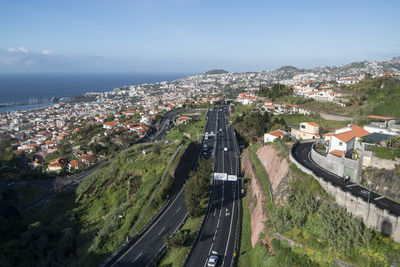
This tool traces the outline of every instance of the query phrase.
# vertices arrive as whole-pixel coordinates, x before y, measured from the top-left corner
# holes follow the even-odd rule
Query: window
[[[341,142],[339,142],[339,146],[342,146],[344,144]]]

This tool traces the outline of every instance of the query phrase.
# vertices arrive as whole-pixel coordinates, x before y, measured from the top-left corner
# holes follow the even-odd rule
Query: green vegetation
[[[188,209],[189,216],[182,228],[176,234],[169,237],[165,237],[164,241],[167,247],[167,254],[161,262],[160,266],[182,266],[183,263],[194,241],[195,237],[203,219],[209,201],[210,183],[210,179],[213,168],[213,161],[212,158],[208,160],[202,159],[199,160],[197,171],[191,173],[189,180],[187,182],[185,189],[185,202]]]
[[[206,74],[223,74],[228,73],[228,71],[221,69],[212,69],[214,70],[210,70],[206,72],[204,73]]]
[[[341,113],[341,112],[343,109],[344,108],[340,105],[336,103],[332,102],[328,102],[312,101],[307,101],[309,102],[305,102],[302,106],[302,108],[310,109],[314,111],[314,112],[318,111],[320,112],[324,112]]]
[[[159,266],[172,267],[181,267],[194,241],[197,232],[200,226],[204,216],[198,217],[188,217],[184,225],[182,226],[181,231],[185,231],[189,233],[186,242],[180,246],[172,248],[168,248],[167,254],[166,255],[161,262]],[[208,199],[202,204],[204,209],[207,204]]]
[[[266,205],[269,212],[269,213],[273,213],[275,208],[273,201],[271,197],[270,190],[270,184],[268,176],[256,153],[260,146],[255,144],[256,145],[252,145],[248,148],[249,150],[251,162],[252,162],[255,168],[257,177],[259,178],[266,193],[266,197],[267,201]]]
[[[240,113],[236,111],[240,109],[240,106],[236,106],[235,109],[235,114],[233,118],[233,122],[236,131],[241,137],[245,139],[246,143],[251,143],[256,137],[260,137],[267,131],[278,129],[285,129],[285,122],[283,118],[279,117],[270,117],[269,113],[265,112],[262,115],[260,112],[256,111],[247,110]]]
[[[389,147],[385,147],[373,146],[372,149],[374,153],[375,156],[382,159],[394,160],[397,158],[395,157],[400,157],[400,152],[397,150],[393,148]]]
[[[41,197],[46,192],[46,188],[42,186],[32,185],[16,185],[9,187],[3,191],[3,203],[7,203],[12,205],[20,209],[25,208]]]
[[[258,146],[250,146],[249,150],[252,161],[256,168],[257,175],[262,182],[266,193],[268,214],[267,227],[267,234],[272,241],[270,245],[264,244],[260,241],[252,249],[250,238],[251,234],[250,221],[250,214],[247,208],[243,209],[243,222],[241,248],[241,253],[238,266],[330,266],[334,260],[340,260],[358,266],[390,266],[393,260],[400,255],[400,244],[396,243],[391,239],[366,228],[360,219],[352,216],[346,210],[335,203],[331,196],[327,194],[314,178],[304,173],[291,163],[289,175],[288,202],[273,209],[270,204],[269,189],[265,187],[264,182],[266,175],[260,171],[262,167],[255,153]],[[275,233],[279,233],[289,239],[294,241],[296,245],[290,247],[283,242],[274,238]],[[248,207],[252,201],[252,196],[246,196],[243,200],[244,207]]]
[[[284,104],[288,104],[299,105],[304,104],[309,102],[313,102],[315,101],[311,98],[298,97],[291,95],[284,95],[286,96],[282,96],[276,99],[275,102]]]
[[[272,99],[272,101],[274,101],[278,98],[285,96],[287,96],[292,95],[293,91],[293,89],[284,85],[280,84],[274,84],[271,88],[260,85],[259,92],[258,90],[258,95],[262,97],[266,97]]]
[[[355,107],[351,111],[353,116],[360,118],[367,115],[376,115],[400,117],[400,109],[397,107],[400,100],[400,80],[395,78],[387,77],[373,78],[367,77],[357,84],[346,87],[344,88],[348,90],[353,94],[350,98],[349,106]]]
[[[340,121],[326,120],[317,114],[309,115],[310,116],[298,114],[286,114],[282,116],[287,124],[299,125],[302,122],[309,122],[311,121],[317,123],[320,127],[321,128],[325,128],[326,130],[331,129],[336,129],[347,126],[350,122],[348,121]]]
[[[180,125],[174,126],[166,136],[165,139],[173,141],[174,140],[179,140],[183,138],[188,138],[188,136],[185,136],[184,133],[190,135],[190,139],[194,141],[197,141],[197,137],[196,133],[200,134],[204,132],[204,130],[206,123],[206,111],[202,111],[200,115],[194,116],[190,116],[191,118],[188,124],[186,125]],[[185,116],[185,113],[180,115]]]
[[[208,160],[202,159],[199,160],[197,171],[191,174],[189,179],[187,182],[185,190],[185,203],[188,210],[189,216],[193,217],[197,217],[204,213],[204,210],[201,205],[203,199],[207,198],[209,196],[210,182],[211,175],[213,168],[213,157]]]
[[[20,219],[14,218],[8,219],[0,218],[1,222],[0,233],[2,237],[0,255],[0,266],[7,266],[17,265],[24,266],[45,266],[50,265],[89,266],[98,265],[108,255],[119,247],[125,240],[128,235],[133,236],[156,212],[165,200],[167,187],[158,191],[142,223],[134,227],[135,223],[146,207],[149,199],[159,183],[168,161],[175,152],[179,144],[163,144],[159,155],[153,153],[146,155],[141,154],[143,149],[151,149],[151,144],[138,145],[124,151],[116,157],[106,166],[85,178],[76,191],[68,191],[60,194],[36,211],[30,211]],[[179,156],[171,166],[178,166]]]

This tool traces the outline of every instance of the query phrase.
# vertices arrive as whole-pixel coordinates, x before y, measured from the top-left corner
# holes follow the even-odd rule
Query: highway
[[[320,167],[311,159],[310,154],[311,148],[313,143],[296,143],[292,148],[291,152],[293,157],[301,164],[308,169],[312,170],[316,175],[323,178],[324,180],[329,181],[336,186],[340,186],[345,192],[349,192],[354,196],[363,198],[365,201],[376,204],[379,208],[388,210],[392,214],[396,216],[400,216],[400,204],[396,202],[386,198],[359,185],[354,183],[344,183],[341,177],[327,171]]]
[[[206,215],[205,223],[198,241],[194,245],[193,252],[187,263],[188,266],[206,266],[210,255],[218,255],[218,262],[217,266],[231,266],[233,261],[234,246],[235,238],[235,232],[238,219],[238,203],[239,189],[237,181],[214,180],[209,211]],[[229,113],[227,105],[216,111],[218,120],[211,119],[209,128],[213,133],[217,133],[216,139],[210,136],[207,141],[208,146],[212,146],[215,159],[214,171],[218,173],[226,173],[229,175],[238,175],[239,160],[237,152],[237,145],[232,126],[228,128],[227,119]]]
[[[171,196],[171,200],[161,213],[157,217],[155,221],[142,233],[133,240],[124,250],[119,253],[110,261],[105,266],[144,266],[149,265],[154,257],[160,253],[164,247],[163,239],[165,235],[170,235],[174,232],[177,231],[186,218],[188,213],[184,201],[184,186],[175,196]],[[205,131],[212,132],[216,126],[213,126],[211,122],[215,122],[217,112],[213,111],[208,111],[208,118]],[[209,158],[212,154],[207,153],[202,155]],[[162,133],[155,138],[159,138],[163,135]],[[171,115],[175,116],[177,113]]]

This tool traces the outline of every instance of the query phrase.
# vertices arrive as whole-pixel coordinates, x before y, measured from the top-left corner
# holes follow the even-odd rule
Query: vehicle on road
[[[347,175],[343,177],[343,181],[346,183],[350,182],[350,178],[352,178],[348,175]]]
[[[213,267],[217,265],[218,260],[218,256],[213,255],[209,257],[207,264],[208,267]]]
[[[208,149],[208,145],[207,144],[203,144],[203,151],[207,151]]]
[[[228,148],[226,147],[224,147],[224,151],[228,151]]]

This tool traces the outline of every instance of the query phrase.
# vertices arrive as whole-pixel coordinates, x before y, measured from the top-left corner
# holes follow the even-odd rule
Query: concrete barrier
[[[327,192],[334,197],[337,204],[345,208],[350,213],[357,217],[361,218],[364,224],[369,228],[382,233],[393,238],[396,242],[400,243],[400,217],[390,214],[388,210],[379,208],[373,203],[368,203],[360,197],[353,196],[350,191],[345,191],[340,187],[335,186],[330,181],[325,181],[323,177],[316,176],[313,171],[309,170],[298,162],[293,155],[293,152],[299,143],[293,145],[289,158],[290,161],[296,165],[302,171],[313,176],[325,190]]]
[[[342,158],[329,154],[326,156],[321,155],[315,150],[313,144],[310,156],[313,161],[324,169],[341,177],[345,176],[345,168],[348,168],[349,170],[353,170],[353,174],[349,176],[351,176],[353,182],[359,182],[359,177],[361,173],[361,159],[354,160],[346,158]]]

